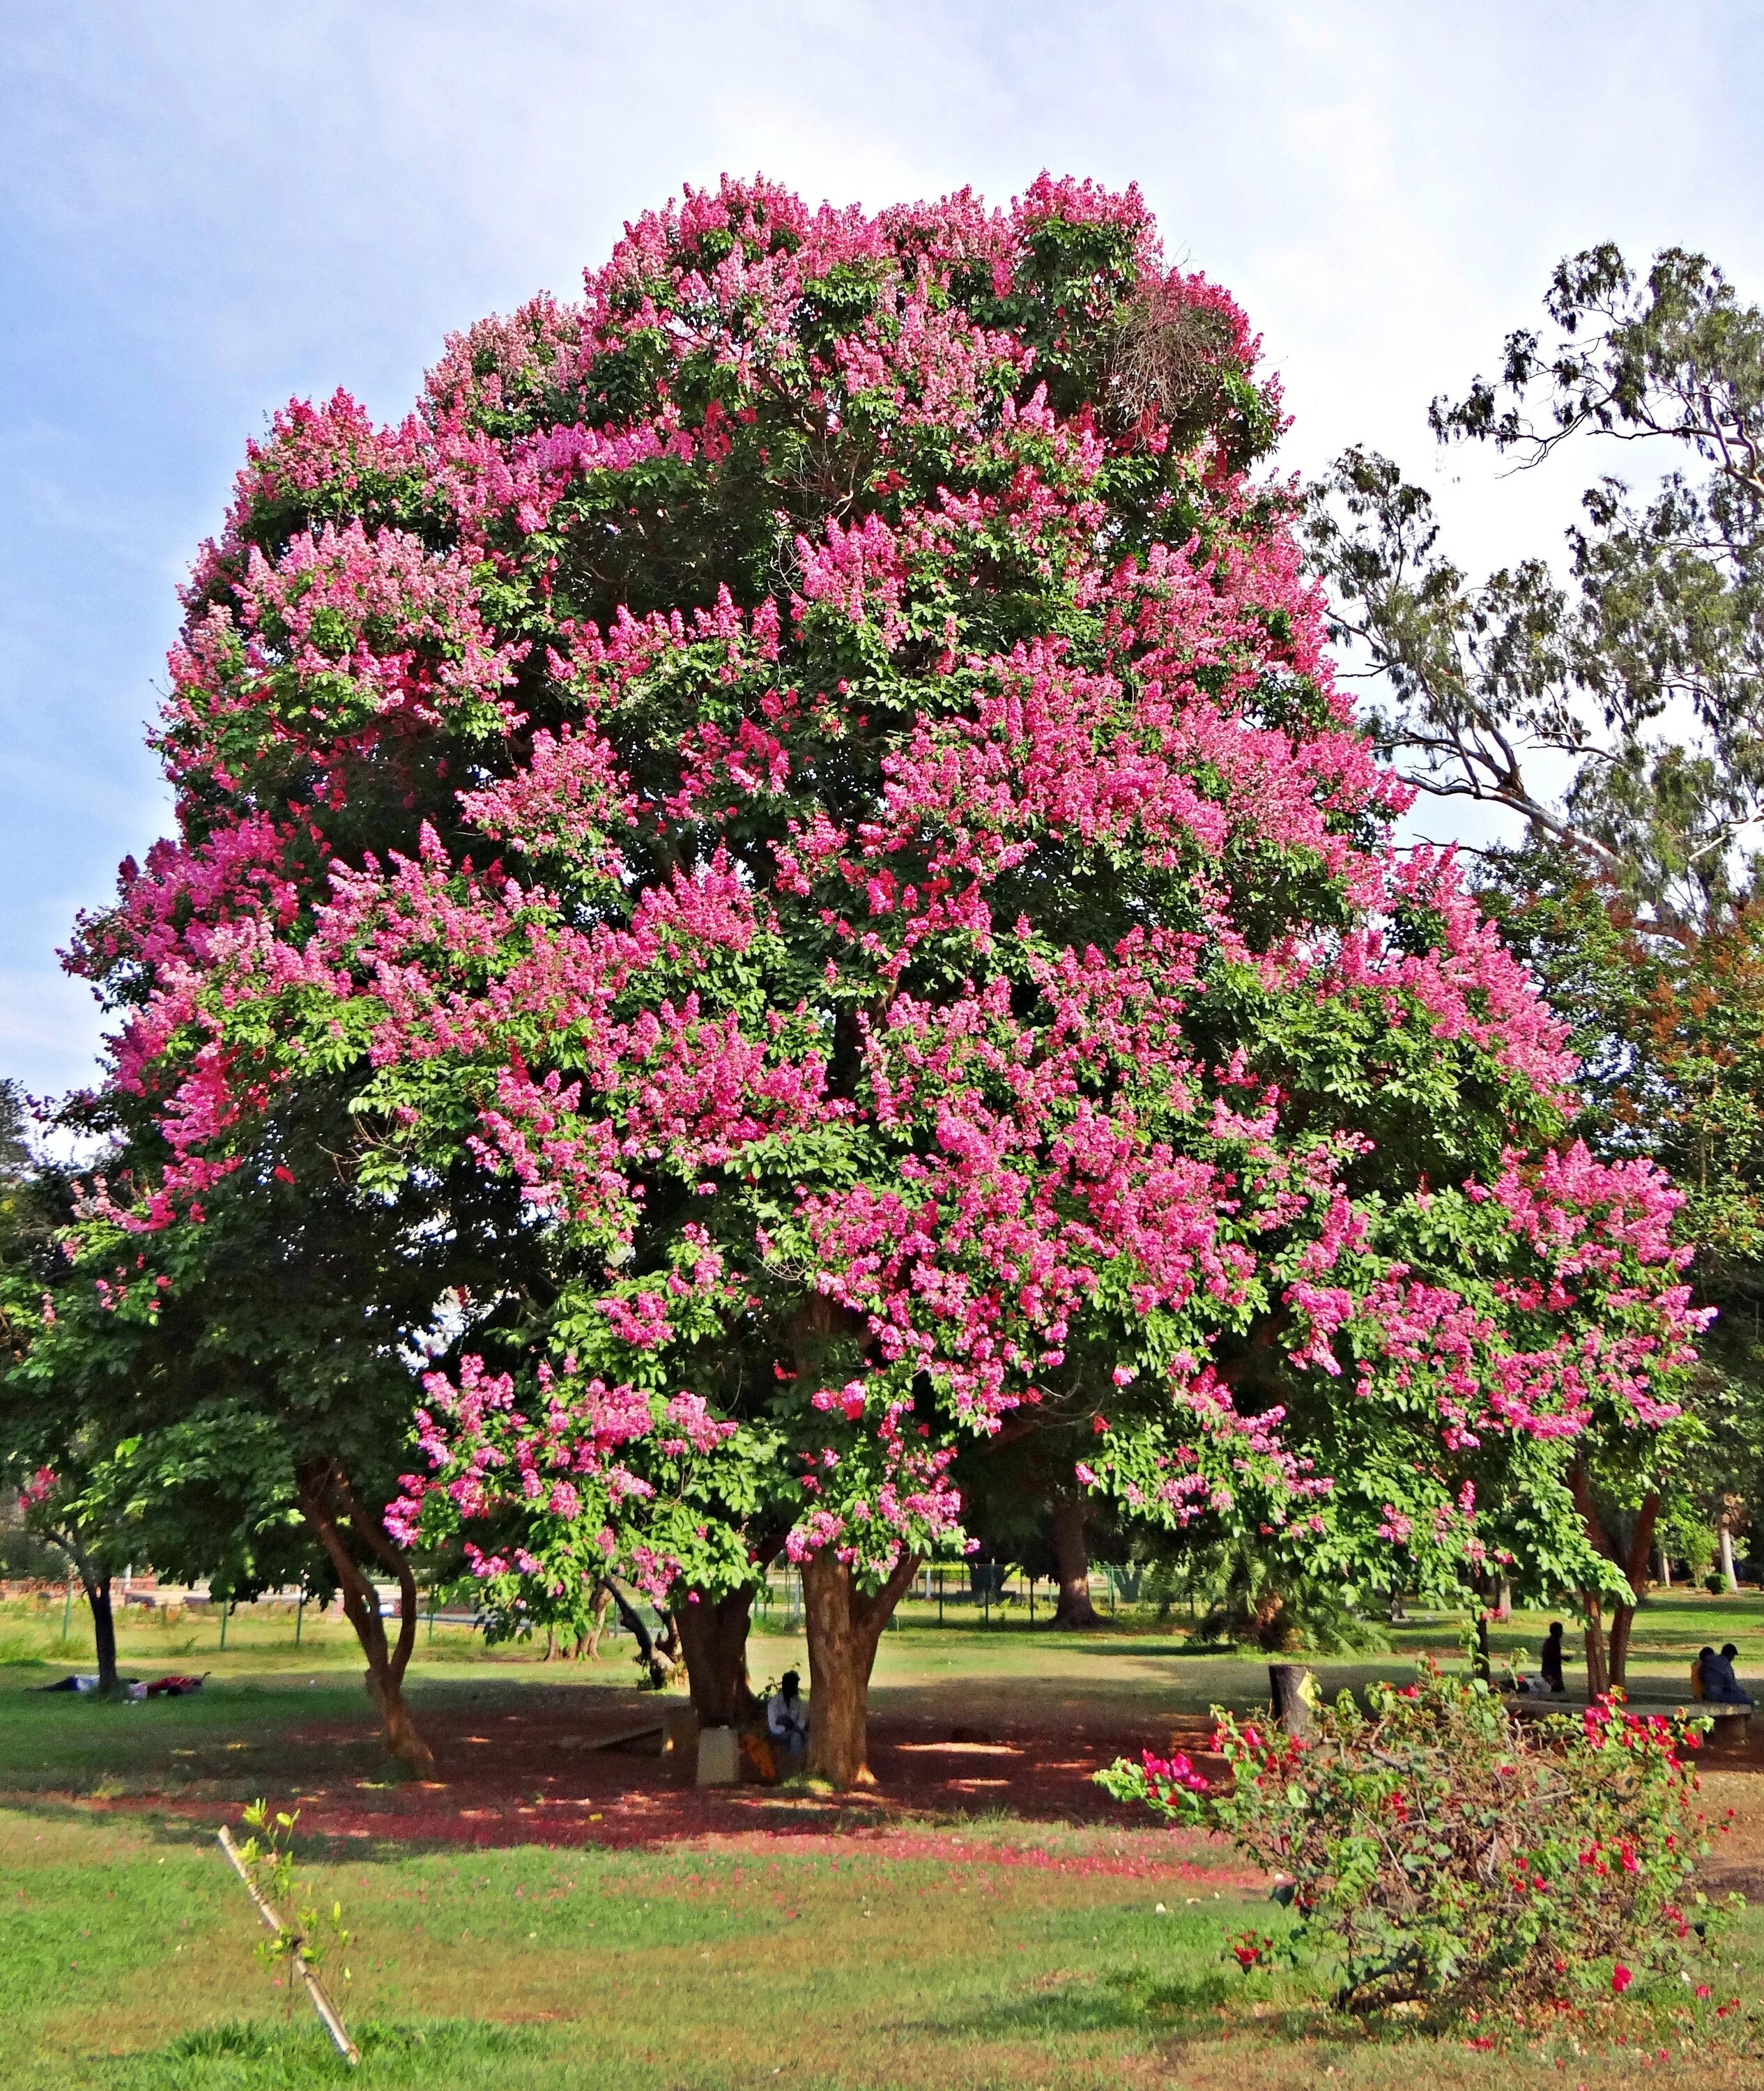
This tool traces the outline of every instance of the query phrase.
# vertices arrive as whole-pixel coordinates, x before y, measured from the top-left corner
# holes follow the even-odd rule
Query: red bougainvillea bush
[[[1120,1761],[1098,1778],[1119,1800],[1141,1801],[1173,1822],[1218,1830],[1276,1878],[1275,1897],[1296,1920],[1280,1937],[1249,1932],[1229,1942],[1245,1968],[1279,1958],[1322,1967],[1341,2007],[1361,2012],[1418,2001],[1443,2016],[1622,1997],[1638,1979],[1676,2005],[1710,1998],[1720,1972],[1712,1949],[1737,1897],[1714,1903],[1694,1886],[1696,1863],[1709,1849],[1693,1759],[1706,1722],[1630,1714],[1615,1694],[1576,1716],[1523,1722],[1478,1679],[1447,1675],[1430,1663],[1408,1687],[1373,1686],[1363,1711],[1348,1692],[1318,1709],[1314,1734],[1301,1739],[1222,1716],[1214,1744],[1226,1757],[1231,1779],[1215,1791],[1184,1757]]]
[[[178,826],[84,931],[77,959],[123,1013],[106,1107],[132,1152],[88,1214],[80,1253],[113,1321],[149,1342],[250,1214],[287,1243],[322,1195],[331,1230],[355,1228],[438,1277],[432,1313],[358,1326],[426,1358],[416,1456],[386,1518],[391,1541],[466,1546],[492,1615],[517,1623],[570,1614],[609,1564],[677,1605],[739,1602],[780,1549],[806,1574],[820,1769],[855,1776],[873,1636],[917,1558],[964,1543],[955,1455],[1032,1429],[1065,1430],[1072,1481],[1145,1517],[1244,1533],[1331,1577],[1451,1580],[1483,1557],[1478,1505],[1516,1499],[1562,1580],[1597,1581],[1562,1477],[1589,1430],[1642,1438],[1668,1421],[1692,1330],[1660,1176],[1559,1146],[1564,1036],[1441,855],[1391,847],[1402,791],[1374,761],[1323,652],[1321,601],[1300,574],[1287,489],[1251,476],[1281,426],[1249,323],[1219,287],[1166,265],[1140,197],[1044,178],[1003,210],[967,195],[865,216],[735,180],[635,223],[574,304],[543,299],[452,341],[408,419],[382,428],[347,397],[287,408],[251,452],[223,532],[197,562],[158,744],[177,792]]]

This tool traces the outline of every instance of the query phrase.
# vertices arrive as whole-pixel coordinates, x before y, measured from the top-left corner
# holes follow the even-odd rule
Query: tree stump
[[[1317,1698],[1313,1674],[1303,1664],[1282,1662],[1268,1665],[1274,1720],[1282,1731],[1292,1736],[1307,1737],[1312,1731],[1311,1714]]]

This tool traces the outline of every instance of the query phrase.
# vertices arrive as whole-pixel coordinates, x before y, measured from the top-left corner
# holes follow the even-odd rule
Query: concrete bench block
[[[698,1740],[697,1783],[700,1787],[735,1783],[740,1778],[739,1740],[736,1731],[730,1727],[710,1727],[701,1730]]]

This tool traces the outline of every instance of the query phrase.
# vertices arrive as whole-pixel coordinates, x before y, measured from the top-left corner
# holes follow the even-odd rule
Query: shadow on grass
[[[1271,2047],[1302,2043],[1309,2057],[1322,2052],[1317,2043],[1343,2039],[1342,2022],[1314,1997],[1249,1995],[1240,1978],[1218,1966],[1176,1972],[1135,1966],[1068,1978],[1044,1977],[1034,1993],[941,2024],[938,2030],[985,2041],[1037,2041],[1128,2034],[1155,2042],[1172,2059],[1184,2050],[1227,2041],[1254,2040]]]
[[[541,2042],[530,2029],[464,2020],[399,2023],[368,2020],[351,2029],[362,2055],[360,2070],[351,2071],[317,2029],[265,2020],[231,2020],[192,2031],[161,2048],[109,2063],[86,2080],[120,2091],[298,2091],[345,2082],[389,2087],[446,2085],[451,2091],[507,2082],[509,2064],[541,2054]]]
[[[240,1834],[243,1807],[256,1796],[185,1798],[181,1813],[143,1803],[104,1814],[93,1811],[93,1796],[27,1792],[0,1793],[0,1808],[7,1814],[47,1826],[92,1832],[125,1825],[153,1849],[213,1852],[217,1831],[223,1824]],[[405,1860],[484,1855],[480,1847],[462,1845],[456,1840],[390,1835],[368,1838],[316,1831],[295,1834],[291,1847],[300,1865],[396,1865]]]

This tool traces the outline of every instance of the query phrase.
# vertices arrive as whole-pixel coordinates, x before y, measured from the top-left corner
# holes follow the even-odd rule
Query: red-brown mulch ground
[[[533,1695],[535,1704],[426,1709],[422,1722],[443,1777],[430,1783],[358,1776],[362,1731],[356,1724],[315,1725],[289,1735],[277,1753],[287,1773],[276,1800],[299,1804],[302,1833],[330,1838],[448,1845],[638,1845],[752,1832],[811,1837],[887,1832],[891,1852],[917,1821],[1006,1813],[1026,1824],[1128,1824],[1127,1814],[1093,1783],[1093,1774],[1119,1756],[1183,1747],[1205,1770],[1223,1769],[1205,1751],[1211,1725],[1204,1720],[1076,1728],[1055,1736],[1026,1723],[968,1727],[930,1718],[872,1718],[869,1759],[878,1783],[856,1793],[826,1796],[753,1785],[702,1788],[675,1782],[653,1741],[610,1750],[594,1744],[658,1717],[657,1701],[560,1692]],[[101,1809],[209,1821],[221,1797],[201,1774],[218,1765],[190,1767],[198,1775],[183,1792],[107,1800],[88,1804]],[[1123,1849],[1121,1867],[1136,1873],[1153,1861]]]

